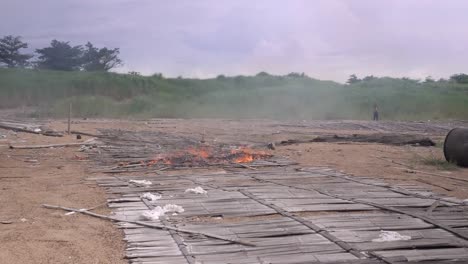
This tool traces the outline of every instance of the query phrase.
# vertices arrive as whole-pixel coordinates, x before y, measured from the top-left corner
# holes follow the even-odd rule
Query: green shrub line
[[[23,69],[9,69],[1,68],[0,73],[0,108],[33,107],[37,109],[36,116],[65,117],[68,112],[68,104],[72,101],[74,117],[153,117],[182,118],[250,118],[297,119],[370,119],[374,103],[378,104],[381,118],[385,120],[419,120],[464,119],[468,118],[468,85],[446,81],[422,83],[409,79],[382,77],[347,85],[329,81],[323,81],[303,76],[276,76],[264,74],[253,76],[220,77],[211,79],[165,78],[160,75],[144,76],[103,72],[69,72]]]

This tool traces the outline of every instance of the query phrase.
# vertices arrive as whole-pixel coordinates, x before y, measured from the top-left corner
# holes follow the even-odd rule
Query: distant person
[[[379,116],[378,107],[376,103],[374,104],[373,119],[374,121],[378,121],[379,120]]]

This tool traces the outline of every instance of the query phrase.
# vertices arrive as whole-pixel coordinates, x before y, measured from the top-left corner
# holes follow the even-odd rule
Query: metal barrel
[[[453,128],[447,135],[444,142],[444,153],[445,159],[449,162],[453,162],[460,166],[468,167],[468,128]]]

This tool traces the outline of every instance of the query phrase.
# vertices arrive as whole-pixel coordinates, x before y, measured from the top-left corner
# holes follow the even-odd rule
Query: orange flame
[[[267,155],[265,152],[261,151],[257,151],[247,148],[242,148],[238,149],[235,149],[231,150],[231,154],[238,156],[234,159],[234,162],[239,163],[249,163],[254,161],[255,159],[263,157]]]
[[[159,154],[149,160],[139,161],[138,163],[143,166],[172,165],[208,164],[227,163],[233,162],[238,163],[250,163],[257,159],[266,158],[272,156],[263,151],[250,149],[251,148],[242,147],[228,150],[226,149],[214,149],[205,146],[198,148],[190,147],[183,151],[179,151],[171,153]],[[125,166],[131,163],[127,162],[121,162],[118,166]]]
[[[254,158],[253,155],[252,155],[248,153],[245,153],[241,156],[236,158],[235,161],[237,163],[248,163],[253,162]]]
[[[210,157],[210,151],[204,148],[198,149],[190,148],[186,151],[189,153],[194,156],[200,157],[204,159],[206,159]]]

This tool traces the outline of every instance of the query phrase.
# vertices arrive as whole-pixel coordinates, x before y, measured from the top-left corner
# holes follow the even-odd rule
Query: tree
[[[467,84],[468,82],[468,75],[463,73],[459,73],[461,74],[455,74],[451,76],[450,75],[450,80],[455,82],[458,83],[463,84]]]
[[[4,64],[9,68],[24,67],[29,64],[28,60],[32,58],[34,55],[26,54],[20,54],[20,50],[28,47],[27,43],[21,41],[21,36],[15,36],[9,35],[0,39],[0,64]]]
[[[302,74],[297,72],[292,72],[286,75],[287,77],[296,78],[300,78],[305,76],[305,75],[303,72]]]
[[[58,70],[67,71],[80,70],[82,65],[82,58],[83,50],[80,45],[76,46],[70,46],[69,42],[64,42],[56,40],[52,40],[51,45],[52,46],[41,49],[36,49],[36,51],[39,55],[39,59],[37,62],[37,67],[44,69]]]
[[[255,75],[258,77],[267,77],[272,76],[270,74],[264,71],[260,72]]]
[[[433,76],[427,76],[424,81],[424,83],[433,83],[436,81],[431,77]]]
[[[118,57],[120,53],[119,48],[109,49],[105,47],[100,49],[94,47],[92,43],[88,42],[85,46],[85,49],[83,55],[83,66],[84,70],[89,71],[107,71],[118,66],[122,65],[122,60]]]
[[[164,77],[162,73],[155,73],[151,76],[154,78],[160,79],[164,79]]]
[[[357,78],[358,77],[354,74],[351,74],[346,83],[348,84],[352,84],[357,83],[361,81],[361,79]]]
[[[415,79],[408,77],[403,77],[400,79],[407,82],[418,83],[422,80],[418,79]]]
[[[141,73],[139,72],[133,71],[129,71],[128,74],[134,76],[141,76]]]
[[[369,81],[377,79],[378,78],[372,75],[370,75],[365,77],[361,80],[364,81]]]

